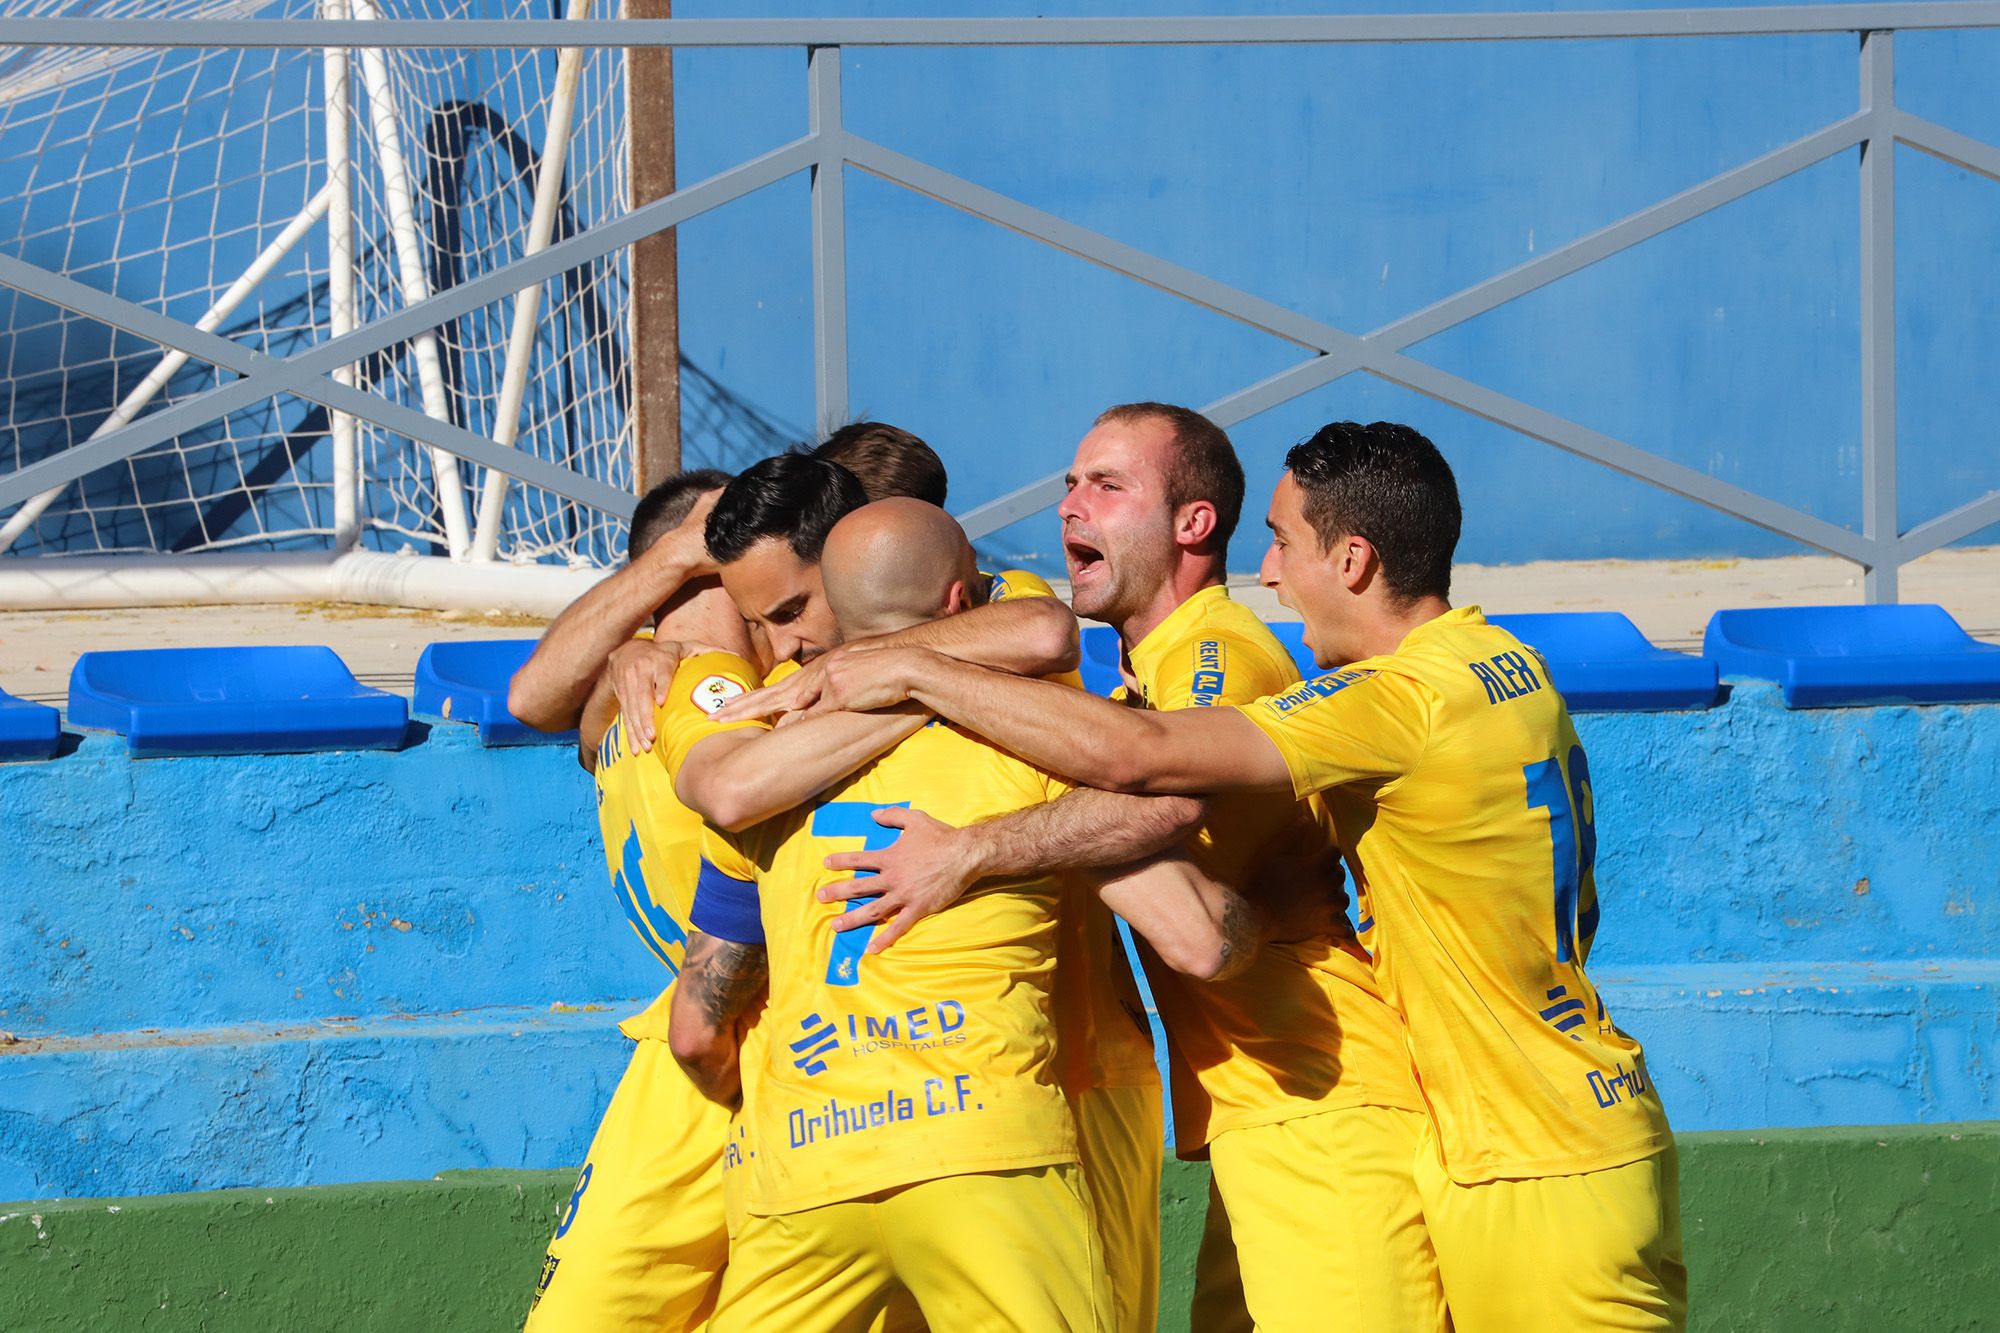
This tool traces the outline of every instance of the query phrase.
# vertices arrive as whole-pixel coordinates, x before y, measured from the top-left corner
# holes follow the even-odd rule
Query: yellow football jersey
[[[818,902],[818,888],[851,877],[822,864],[831,853],[887,845],[896,835],[871,817],[879,809],[914,806],[955,827],[1039,804],[1066,790],[1059,781],[978,738],[936,722],[826,792],[821,800],[706,846],[716,872],[757,884],[770,969],[770,996],[763,1022],[768,1044],[763,1066],[745,1077],[755,1085],[748,1208],[755,1215],[795,1212],[941,1176],[1020,1169],[1078,1160],[1076,1134],[1058,1077],[1052,999],[1060,886],[1052,880],[980,887],[951,909],[917,924],[891,951],[865,957],[870,929],[834,930],[845,904]],[[699,708],[689,696],[704,674],[728,674],[727,660],[712,656],[683,665],[670,694],[670,707]],[[668,740],[670,766],[686,756],[677,739]],[[745,688],[755,680],[746,664],[737,664]]]
[[[1142,952],[1168,1037],[1176,1134],[1181,1155],[1195,1155],[1219,1133],[1359,1104],[1420,1110],[1402,1019],[1380,994],[1370,963],[1343,918],[1337,938],[1270,944],[1240,975],[1217,982],[1195,983]],[[1144,706],[1159,711],[1244,703],[1284,690],[1299,679],[1293,660],[1266,626],[1218,585],[1192,595],[1131,649],[1128,660]],[[1301,803],[1282,793],[1245,792],[1211,797],[1209,818],[1194,838],[1190,854],[1204,872],[1247,893],[1255,893],[1255,865],[1265,855],[1331,848],[1333,829],[1316,797]]]
[[[627,725],[621,715],[613,720],[598,747],[595,781],[599,822],[613,891],[634,931],[676,977],[685,955],[689,914],[695,890],[703,820],[678,801],[670,773],[650,754],[631,750]],[[663,1030],[632,1035],[666,1036]]]
[[[1593,796],[1585,753],[1539,656],[1472,608],[1456,609],[1412,631],[1393,654],[1370,658],[1242,708],[1284,755],[1297,794],[1325,793],[1374,930],[1371,940],[1384,995],[1406,1018],[1418,1076],[1451,1178],[1461,1183],[1584,1172],[1639,1160],[1672,1142],[1667,1120],[1645,1070],[1640,1045],[1615,1027],[1583,969],[1597,922]]]
[[[1057,983],[1057,1016],[1061,1036],[1063,1084],[1072,1094],[1095,1088],[1157,1087],[1159,1080],[1150,1026],[1113,914],[1098,897],[1096,878],[1080,874],[1065,879],[1066,898],[1061,920],[1062,941]],[[1055,596],[1047,581],[1027,570],[1005,570],[992,577],[988,601]],[[1077,672],[1067,672],[1050,679],[1081,689],[1083,681]]]

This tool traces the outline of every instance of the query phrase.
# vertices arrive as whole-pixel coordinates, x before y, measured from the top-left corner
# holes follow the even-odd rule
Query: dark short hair
[[[1175,509],[1200,499],[1213,504],[1218,518],[1213,553],[1226,556],[1227,547],[1240,518],[1245,490],[1244,470],[1226,433],[1203,414],[1185,407],[1157,402],[1139,402],[1113,406],[1098,415],[1096,424],[1127,423],[1148,419],[1162,420],[1171,428],[1174,453],[1164,476],[1166,502]]]
[[[1460,535],[1462,516],[1456,482],[1448,463],[1430,440],[1410,426],[1383,421],[1367,424],[1343,421],[1328,424],[1289,451],[1284,464],[1303,493],[1304,513],[1324,550],[1344,536],[1362,536],[1376,548],[1386,586],[1392,596],[1406,602],[1427,596],[1448,597],[1452,557]]]
[[[915,498],[943,507],[947,496],[947,473],[941,458],[926,442],[913,433],[885,423],[858,420],[835,431],[812,452],[843,466],[859,480],[870,502],[895,497]]]
[[[674,473],[651,488],[639,501],[630,518],[627,551],[628,559],[636,559],[658,540],[685,520],[703,494],[726,487],[731,479],[730,474],[714,468],[697,468]]]
[[[711,558],[726,565],[742,557],[753,545],[768,538],[782,539],[799,559],[816,564],[829,531],[842,516],[868,502],[860,482],[845,468],[813,452],[796,451],[761,460],[728,483],[708,519],[705,536]]]

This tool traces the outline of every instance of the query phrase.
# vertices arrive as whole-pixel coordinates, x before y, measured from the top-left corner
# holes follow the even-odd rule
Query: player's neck
[[[1357,647],[1362,650],[1355,660],[1365,657],[1384,656],[1394,653],[1411,632],[1450,611],[1452,607],[1445,598],[1426,596],[1404,604],[1383,599],[1378,603],[1364,632],[1358,636]]]
[[[1222,563],[1211,558],[1186,557],[1179,561],[1171,575],[1159,585],[1143,609],[1116,625],[1124,650],[1128,652],[1168,618],[1185,602],[1202,590],[1224,584],[1225,575]]]

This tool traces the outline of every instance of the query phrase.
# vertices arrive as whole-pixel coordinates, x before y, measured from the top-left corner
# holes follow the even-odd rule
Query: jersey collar
[[[1226,585],[1218,584],[1201,589],[1185,600],[1128,652],[1134,675],[1142,679],[1147,678],[1165,654],[1185,638],[1192,629],[1220,603],[1231,603]]]

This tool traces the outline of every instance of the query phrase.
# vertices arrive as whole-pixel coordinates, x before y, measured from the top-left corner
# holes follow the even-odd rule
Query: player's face
[[[1350,636],[1343,632],[1347,609],[1354,600],[1341,579],[1334,558],[1322,550],[1318,536],[1305,518],[1302,492],[1288,471],[1280,480],[1266,518],[1273,537],[1260,571],[1261,582],[1275,591],[1281,604],[1298,612],[1304,622],[1304,638],[1319,667],[1338,667],[1357,658],[1345,646]]]
[[[1117,626],[1149,604],[1171,572],[1175,558],[1174,513],[1165,493],[1165,466],[1171,450],[1172,430],[1167,423],[1151,418],[1103,424],[1092,429],[1080,443],[1067,480],[1069,491],[1058,509],[1075,612]]]
[[[818,564],[802,561],[782,539],[767,538],[756,543],[740,559],[722,567],[722,583],[755,636],[760,633],[773,663],[792,659],[804,664],[842,642],[839,628],[826,600]]]

